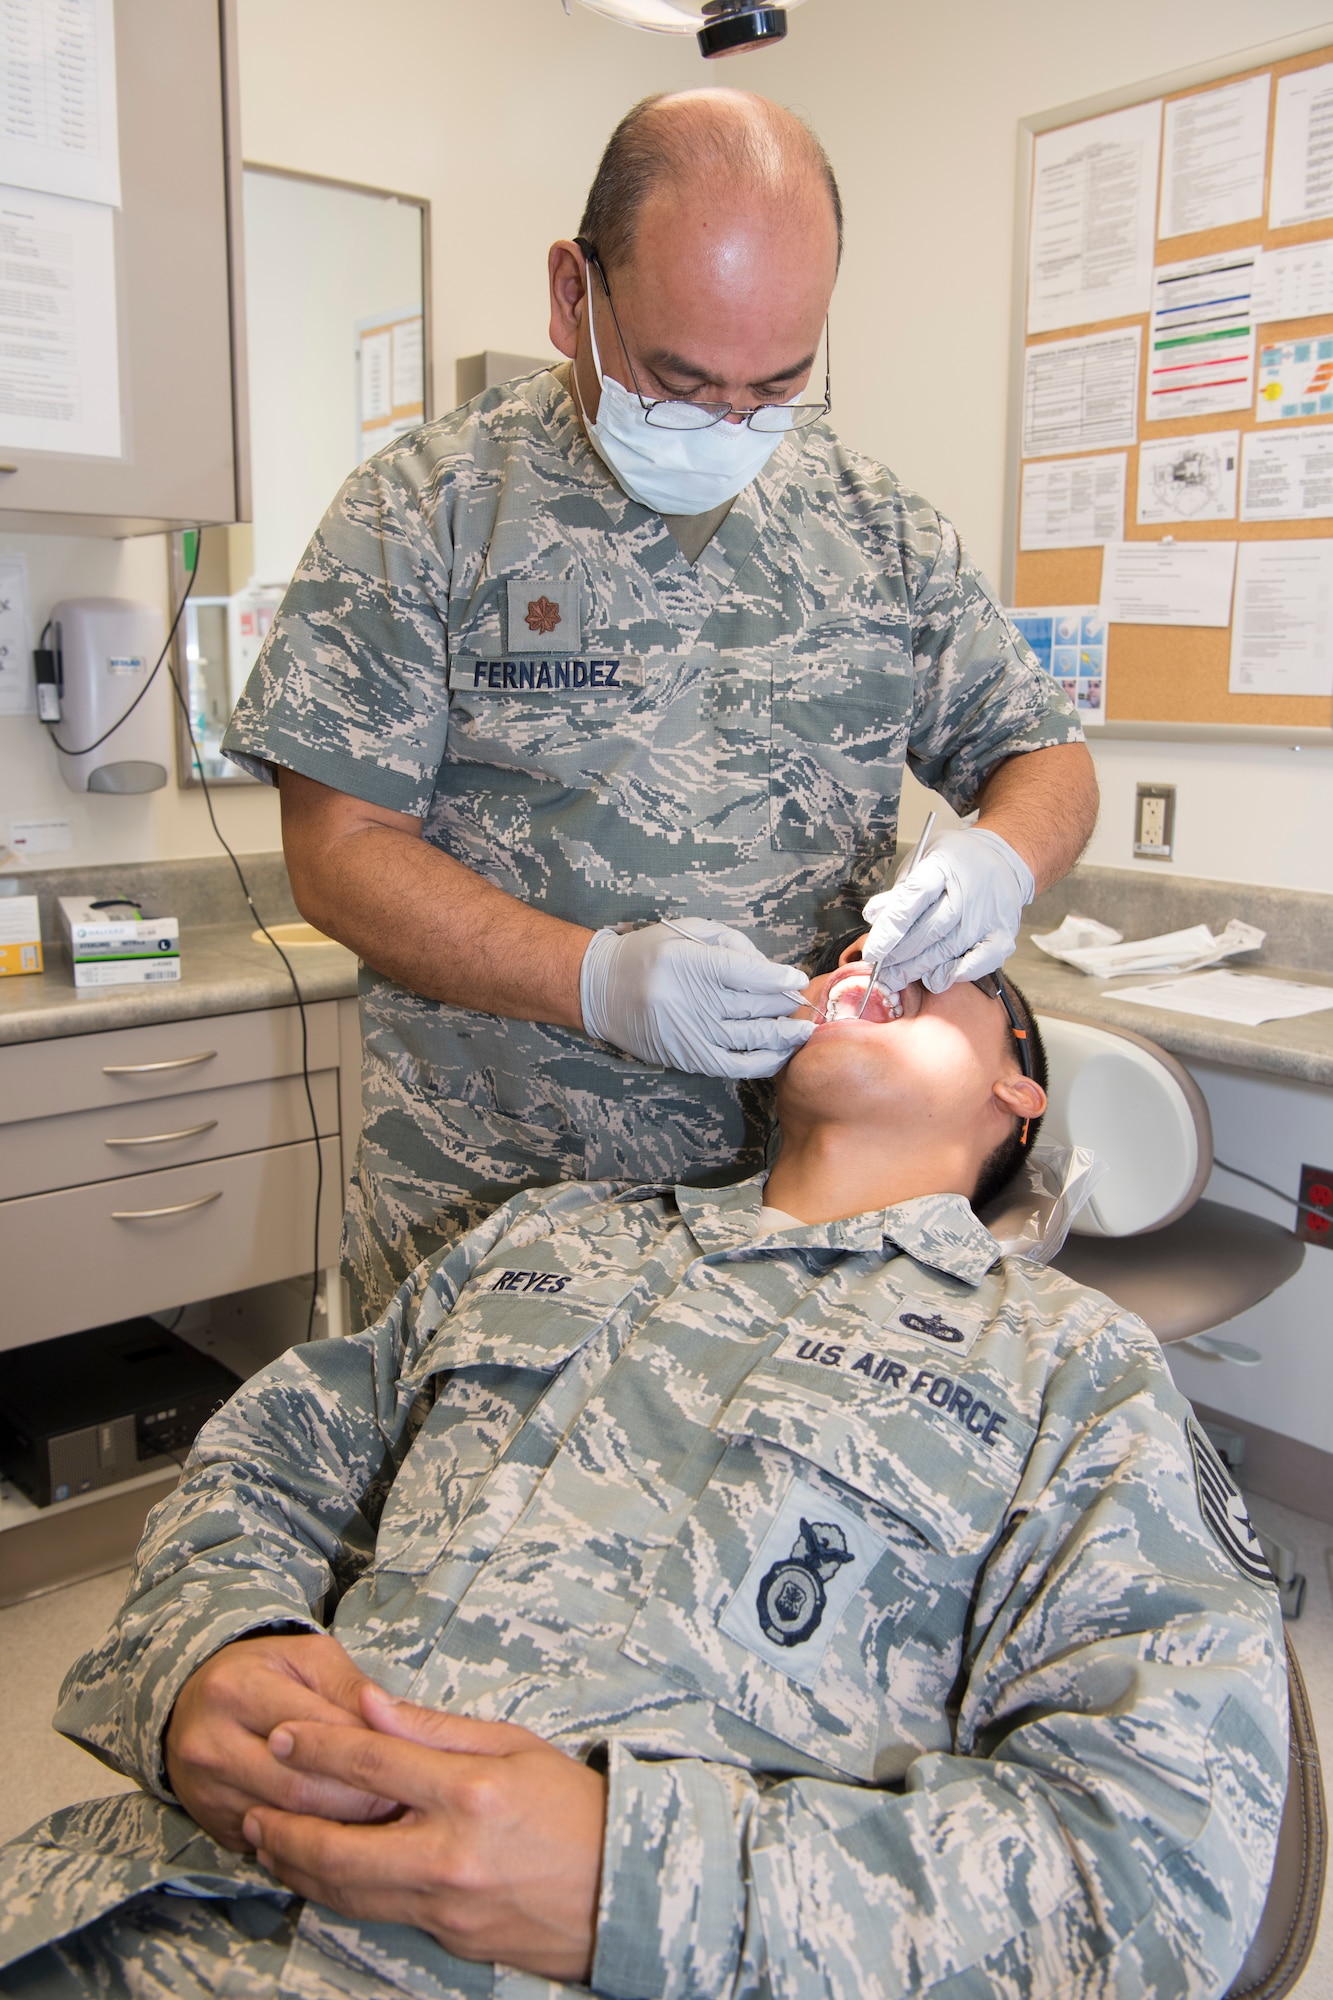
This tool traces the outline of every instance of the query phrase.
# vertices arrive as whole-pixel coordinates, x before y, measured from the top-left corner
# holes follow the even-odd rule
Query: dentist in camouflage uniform
[[[288,871],[302,912],[361,956],[365,1121],[343,1243],[358,1324],[374,1317],[409,1271],[518,1188],[576,1178],[692,1179],[761,1165],[769,1078],[809,1030],[790,1018],[803,978],[791,963],[867,909],[871,956],[940,988],[991,969],[1012,947],[1024,902],[1070,867],[1092,828],[1097,787],[1073,708],[1016,637],[947,520],[832,433],[826,317],[841,250],[841,205],[827,157],[798,118],[745,93],[709,90],[646,101],[612,135],[577,237],[550,251],[551,339],[569,363],[507,385],[390,445],[350,477],[313,538],[233,720],[225,749],[280,787]],[[905,766],[979,824],[941,839],[907,881],[883,897]]]

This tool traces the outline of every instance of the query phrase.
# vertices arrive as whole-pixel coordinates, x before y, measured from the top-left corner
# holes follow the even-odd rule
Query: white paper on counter
[[[1093,546],[1120,538],[1124,531],[1127,454],[1122,453],[1083,458],[1025,463],[1022,476],[1020,547],[1025,550]]]
[[[1022,457],[1028,459],[1124,446],[1136,443],[1141,326],[1029,347],[1025,350]]]
[[[1239,433],[1235,430],[1206,432],[1142,441],[1139,451],[1136,517],[1138,525],[1162,525],[1201,520],[1234,519],[1236,512]]]
[[[1255,1027],[1271,1020],[1295,1018],[1333,1008],[1333,988],[1313,986],[1254,974],[1221,970],[1135,988],[1115,989],[1108,998]]]
[[[0,447],[107,457],[121,455],[121,424],[113,222],[113,209],[97,203],[0,186],[0,258],[5,280],[0,290]]]
[[[1275,432],[1245,434],[1240,516],[1244,521],[1317,519],[1333,516],[1333,425],[1325,424]]]
[[[1293,226],[1333,214],[1333,63],[1290,73],[1278,79],[1269,201],[1268,223],[1270,228]]]
[[[1109,623],[1219,627],[1229,626],[1237,546],[1234,541],[1175,543],[1169,540],[1108,543],[1104,553],[1101,601],[1103,611]]]
[[[1255,267],[1255,285],[1252,303],[1256,322],[1286,320],[1333,313],[1333,239],[1326,239],[1261,252]]]
[[[1233,918],[1216,937],[1205,923],[1145,940],[1080,945],[1070,942],[1075,924],[1085,933],[1094,920],[1068,917],[1055,932],[1033,935],[1032,942],[1049,955],[1058,958],[1091,976],[1109,978],[1145,972],[1182,972],[1217,963],[1221,959],[1260,947],[1267,933]]]
[[[1033,940],[1041,950],[1052,956],[1066,958],[1069,952],[1119,944],[1123,941],[1123,934],[1100,921],[1070,912],[1054,931],[1033,936]]]
[[[27,563],[25,554],[0,556],[0,716],[13,716],[34,713],[36,707],[35,686],[32,662],[32,635],[29,615]]]
[[[1243,542],[1237,567],[1228,691],[1235,693],[1323,696],[1333,694],[1333,539],[1315,538]]]
[[[5,0],[0,10],[0,183],[76,199],[119,206],[121,198],[119,167],[113,0]]]
[[[1154,253],[1154,228],[1161,126],[1161,100],[1154,100],[1036,136],[1029,252],[1027,332],[1038,333],[1147,311]]]
[[[1165,103],[1161,200],[1158,233],[1163,238],[1236,224],[1263,215],[1270,77],[1265,73],[1218,88]]]
[[[1147,420],[1162,421],[1248,408],[1252,396],[1255,340],[1252,300],[1257,248],[1251,247],[1160,266],[1154,272],[1152,314],[1149,330]]]

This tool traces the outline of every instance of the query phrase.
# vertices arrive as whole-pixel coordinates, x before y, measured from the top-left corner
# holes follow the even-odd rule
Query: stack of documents
[[[1214,964],[1227,957],[1257,949],[1266,940],[1264,931],[1233,918],[1217,937],[1203,924],[1141,941],[1123,942],[1121,933],[1093,919],[1070,914],[1054,932],[1033,935],[1032,942],[1049,955],[1060,959],[1092,977],[1109,978],[1152,972],[1183,972]]]
[[[1141,987],[1115,990],[1114,999],[1253,1027],[1272,1020],[1291,1019],[1333,1008],[1333,988],[1267,977],[1259,974],[1218,970],[1183,978],[1156,982]]]

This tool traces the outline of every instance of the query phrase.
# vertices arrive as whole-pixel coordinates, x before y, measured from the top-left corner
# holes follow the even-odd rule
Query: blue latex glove
[[[1035,884],[1028,866],[1006,841],[989,830],[974,827],[956,830],[937,840],[891,889],[870,898],[862,911],[871,928],[862,955],[884,965],[879,984],[892,991],[918,980],[936,994],[959,981],[974,980],[1002,964],[1016,946],[1022,909],[1033,897]]]
[[[772,1076],[813,1031],[813,1022],[789,1019],[808,980],[799,968],[769,961],[743,934],[718,922],[683,918],[675,928],[659,922],[623,934],[605,928],[595,934],[581,963],[580,998],[586,1033],[647,1062],[691,1073],[739,1079]]]

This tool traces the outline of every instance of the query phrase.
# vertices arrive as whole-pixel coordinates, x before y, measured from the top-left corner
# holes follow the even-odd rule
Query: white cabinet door
[[[0,500],[9,528],[119,535],[249,518],[243,351],[239,277],[241,245],[233,0],[116,0],[115,16],[121,205],[110,212],[116,280],[121,450],[117,456],[83,455],[76,449],[0,446]]]

